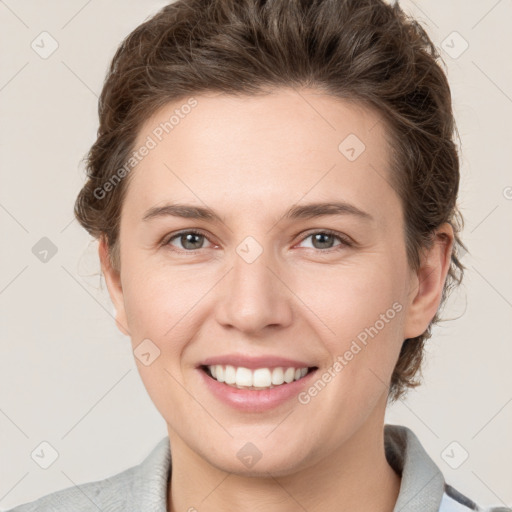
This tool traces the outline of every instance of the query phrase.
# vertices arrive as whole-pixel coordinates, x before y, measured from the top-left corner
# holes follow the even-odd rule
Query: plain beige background
[[[82,0],[45,2],[0,0],[1,37],[0,104],[2,120],[0,154],[1,167],[0,218],[1,232],[0,323],[0,507],[1,511],[75,484],[102,479],[140,462],[166,433],[165,424],[146,393],[138,375],[128,339],[116,329],[104,281],[100,279],[96,245],[73,218],[73,202],[84,180],[83,158],[94,139],[97,126],[96,102],[108,64],[123,37],[167,2],[162,1]],[[450,484],[482,505],[512,505],[512,276],[511,269],[512,178],[511,165],[512,70],[510,66],[512,5],[511,0],[451,1],[444,0],[402,1],[401,5],[424,25],[446,61],[462,146],[462,174],[460,204],[466,223],[463,238],[471,251],[462,258],[467,270],[463,287],[451,297],[444,316],[459,318],[436,328],[429,344],[423,386],[388,411],[387,423],[403,424],[413,429]],[[51,444],[58,458],[45,470],[30,455],[41,450],[42,441]]]

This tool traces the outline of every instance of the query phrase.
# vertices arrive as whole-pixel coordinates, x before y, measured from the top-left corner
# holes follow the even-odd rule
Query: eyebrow
[[[295,206],[289,209],[283,216],[284,219],[308,219],[330,215],[352,215],[368,222],[375,221],[372,215],[347,202],[325,202],[323,203],[312,203],[304,205]],[[144,221],[148,221],[155,218],[169,216],[223,222],[220,216],[213,210],[207,207],[201,207],[190,205],[175,203],[157,207],[153,207],[146,211],[142,219]]]

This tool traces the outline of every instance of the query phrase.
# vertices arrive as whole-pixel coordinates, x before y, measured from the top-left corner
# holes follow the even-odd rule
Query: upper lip
[[[254,357],[250,357],[239,354],[227,354],[206,359],[198,365],[200,366],[227,365],[231,365],[235,367],[244,367],[250,369],[283,367],[287,368],[291,367],[296,368],[308,368],[314,366],[311,364],[303,361],[275,356],[267,355]]]

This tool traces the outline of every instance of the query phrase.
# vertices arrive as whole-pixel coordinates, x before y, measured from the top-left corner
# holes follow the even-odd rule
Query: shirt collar
[[[445,481],[442,473],[426,452],[415,434],[408,428],[404,426],[387,424],[384,428],[384,434],[385,454],[389,464],[401,477],[401,483],[398,499],[392,512],[438,512],[444,492]],[[133,511],[143,510],[150,512],[166,512],[168,482],[171,475],[171,457],[169,437],[162,438],[142,463],[132,468],[133,478],[127,505],[133,505]]]
[[[393,512],[437,512],[440,506],[445,486],[445,480],[440,470],[427,453],[414,433],[408,428],[404,426],[387,424],[384,428],[385,452],[389,464],[401,477],[400,491]]]

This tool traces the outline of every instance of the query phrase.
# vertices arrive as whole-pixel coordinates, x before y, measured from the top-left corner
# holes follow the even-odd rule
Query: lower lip
[[[304,377],[296,381],[286,384],[279,385],[272,388],[260,390],[239,389],[220,382],[209,376],[203,369],[198,369],[208,389],[220,400],[224,403],[232,407],[245,412],[263,412],[275,408],[293,398],[297,396],[310,382],[316,372],[316,369],[311,371]]]

